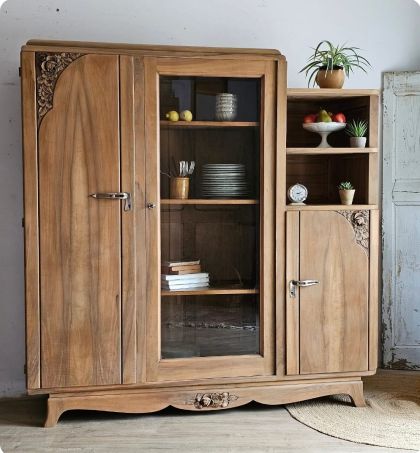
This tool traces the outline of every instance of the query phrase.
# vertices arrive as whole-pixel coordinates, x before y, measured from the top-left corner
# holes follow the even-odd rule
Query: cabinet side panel
[[[300,373],[305,374],[329,372],[364,371],[368,369],[368,301],[369,279],[369,259],[364,249],[356,239],[352,223],[338,212],[320,211],[301,212],[300,223],[300,280],[316,279],[320,281],[318,285],[300,288]]]
[[[24,188],[24,211],[25,259],[25,287],[26,309],[26,335],[27,389],[35,389],[40,387],[40,347],[39,294],[39,253],[38,230],[38,175],[37,152],[36,87],[35,64],[35,54],[31,52],[22,52],[21,56],[22,78],[22,112],[23,146]]]
[[[120,201],[89,198],[92,193],[120,191],[119,94],[119,71],[118,56],[85,55],[79,58],[68,66],[59,77],[55,87],[53,107],[43,118],[39,131],[39,161],[41,276],[41,331],[42,387],[78,386],[121,383],[121,250]]]
[[[379,321],[379,266],[379,211],[375,210],[370,212],[370,240],[369,245],[370,257],[369,266],[370,264],[369,287],[369,370],[373,371],[377,369],[378,365],[378,352],[379,345],[378,341]]]

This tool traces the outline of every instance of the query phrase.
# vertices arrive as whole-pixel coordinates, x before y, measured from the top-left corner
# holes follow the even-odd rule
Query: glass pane
[[[255,354],[260,353],[260,309],[259,290],[260,268],[260,211],[259,207],[260,167],[259,145],[260,141],[260,79],[184,77],[161,77],[160,82],[160,149],[161,263],[161,344],[162,358]],[[192,121],[169,121],[177,118],[166,114],[171,111],[179,112],[186,110],[192,112]]]

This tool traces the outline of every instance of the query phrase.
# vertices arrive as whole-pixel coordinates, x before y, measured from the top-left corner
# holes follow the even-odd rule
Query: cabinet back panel
[[[44,117],[39,130],[39,169],[41,269],[41,387],[51,387],[116,384],[121,382],[120,336],[120,288],[121,284],[120,269],[121,240],[120,221],[120,202],[94,199],[88,195],[95,192],[120,191],[119,111],[119,93],[118,56],[87,55],[79,58],[68,66],[59,78],[55,88],[53,109]]]

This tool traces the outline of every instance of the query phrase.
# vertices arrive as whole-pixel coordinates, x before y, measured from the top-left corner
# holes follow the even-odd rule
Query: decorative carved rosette
[[[38,125],[39,126],[43,118],[48,111],[52,109],[53,103],[53,98],[55,86],[59,76],[69,64],[81,56],[81,53],[36,53],[37,88]]]
[[[354,231],[355,235],[355,240],[364,250],[368,257],[369,255],[369,211],[365,210],[361,211],[337,211],[341,216],[345,217],[352,227]]]
[[[199,409],[208,408],[226,408],[230,402],[235,401],[239,398],[238,396],[229,394],[229,392],[224,392],[220,393],[198,393],[193,400],[188,401],[187,404],[192,404],[195,408]]]

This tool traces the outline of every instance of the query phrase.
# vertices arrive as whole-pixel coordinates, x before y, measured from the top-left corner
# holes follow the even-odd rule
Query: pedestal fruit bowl
[[[321,141],[318,147],[322,147],[324,148],[331,147],[328,142],[327,138],[330,133],[338,131],[343,129],[346,127],[346,123],[334,122],[316,122],[312,123],[303,123],[302,126],[305,130],[312,132],[317,133],[321,136]]]

